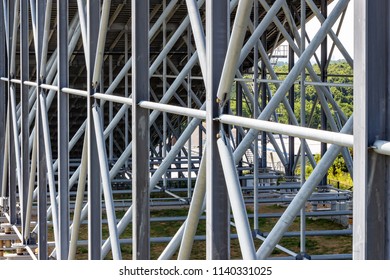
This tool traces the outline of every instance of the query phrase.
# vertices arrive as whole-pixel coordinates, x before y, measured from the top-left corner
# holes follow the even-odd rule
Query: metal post
[[[228,196],[216,140],[220,130],[218,122],[214,120],[219,114],[219,109],[217,97],[217,92],[227,49],[228,33],[228,29],[229,1],[206,1],[206,49],[207,55],[206,106],[207,110],[206,125],[207,134],[206,137],[207,153],[206,190],[206,206],[207,210],[206,225],[206,258],[215,260],[219,259],[221,260],[230,258],[230,224]]]
[[[124,125],[125,141],[125,147],[127,147],[129,143],[129,110],[126,110],[125,117]],[[125,33],[124,37],[125,43],[125,61],[129,60],[128,59],[128,55],[129,47],[128,48],[129,40],[128,41],[129,30],[127,24],[125,27]],[[129,75],[126,75],[125,78],[125,97],[129,97]],[[126,170],[128,167],[128,161],[127,160],[125,164]],[[101,115],[103,115],[102,117],[104,118],[104,114]]]
[[[29,79],[29,56],[28,52],[29,44],[29,26],[28,5],[28,1],[24,0],[20,0],[20,71],[21,85],[20,90],[21,102],[20,100],[21,108],[21,179],[21,185],[23,192],[21,196],[21,223],[22,235],[26,236],[25,232],[27,203],[28,200],[29,186],[29,127],[28,123],[29,109],[29,88],[23,83]],[[26,240],[22,241],[26,243]]]
[[[114,157],[113,150],[113,132],[112,130],[109,134],[109,149],[109,160],[110,162],[113,161],[113,155]],[[111,85],[113,81],[113,56],[111,55],[109,55],[109,84]],[[113,118],[113,103],[111,100],[109,103],[109,119],[108,117],[109,122],[110,124]]]
[[[321,81],[326,83],[327,79],[327,66],[328,64],[327,60],[327,56],[328,46],[327,45],[328,41],[326,36],[321,44]],[[327,130],[328,123],[327,122],[327,117],[324,111],[324,109],[321,109],[321,129],[323,130]],[[321,13],[326,20],[327,17],[327,8],[328,4],[326,0],[321,0]],[[321,158],[326,152],[327,148],[327,144],[325,143],[321,143]],[[321,183],[321,185],[326,185],[327,183],[327,175],[326,173]]]
[[[258,196],[259,178],[258,180],[259,174],[259,143],[258,138],[259,132],[254,140],[253,147],[253,174],[254,178],[253,179],[254,207],[253,212],[254,210],[254,218],[253,227],[255,232],[259,230],[259,226],[258,215],[259,209],[258,204],[259,200]],[[253,62],[253,67],[254,71],[253,76],[253,94],[254,98],[253,107],[253,118],[257,119],[259,112],[259,81],[258,83],[259,75],[259,61],[258,42],[254,45]],[[254,17],[253,21],[256,28],[258,24],[258,1],[254,1],[253,7],[254,11]],[[266,36],[265,32],[262,36]]]
[[[7,95],[8,96],[7,111],[8,141],[6,149],[8,149],[8,179],[9,214],[10,218],[10,223],[15,224],[17,219],[16,206],[16,183],[16,159],[15,155],[16,149],[14,139],[15,134],[14,129],[11,111],[11,93],[13,85],[11,84],[10,79],[14,78],[15,73],[12,70],[16,67],[13,65],[15,58],[13,50],[14,41],[16,41],[15,35],[13,31],[14,27],[14,11],[16,7],[15,2],[7,0],[7,18],[6,27],[7,33],[9,37],[6,38],[7,46],[7,62],[8,72]]]
[[[168,130],[167,126],[168,116],[166,112],[165,113],[164,111],[162,120],[163,124],[162,127],[163,133],[163,137],[162,142],[163,140],[162,155],[163,159],[165,159],[167,154],[167,150],[168,142],[170,142],[170,140],[168,140]],[[167,86],[167,80],[166,76],[167,74],[167,61],[166,57],[164,57],[163,62],[163,86],[162,90],[163,96],[164,98],[166,96]],[[166,25],[166,19],[164,19],[162,26],[163,44],[163,48],[165,48],[167,39],[166,36],[167,36]],[[167,178],[169,174],[165,173],[164,172],[163,181],[163,188],[167,190],[168,184]],[[165,8],[166,4],[166,0],[163,0],[163,7]]]
[[[289,139],[289,149],[288,168],[286,174],[286,175],[290,176],[294,176],[294,172],[293,168],[295,159],[295,138],[290,136]],[[295,61],[295,54],[291,46],[289,46],[288,64],[289,72],[293,69]],[[293,112],[294,112],[295,96],[294,84],[289,90],[289,97],[288,95],[289,104]],[[291,118],[289,115],[289,124],[292,124]],[[293,38],[293,33],[294,32],[290,31],[290,34]]]
[[[306,205],[305,203],[300,212],[300,254],[298,254],[297,258],[309,258],[306,254]],[[301,124],[302,128],[306,126],[306,92],[305,94],[306,86],[305,88],[306,75],[305,68],[301,74],[300,96],[301,100],[300,108]],[[305,0],[301,0],[301,40],[300,45],[301,49],[301,53],[303,53],[305,49],[306,41],[306,4]],[[304,139],[301,139],[301,173],[300,178],[302,187],[306,179],[306,151],[304,143]]]
[[[242,83],[238,81],[236,83],[236,115],[239,116],[243,116],[243,112],[242,107],[243,103],[243,90]],[[242,136],[240,132],[239,133],[239,129],[236,125],[235,127],[236,133],[236,146],[238,146],[241,142],[242,140]],[[243,175],[243,171],[242,169],[243,165],[242,158],[241,158],[238,163],[239,173],[238,173],[240,177]]]
[[[39,86],[43,83],[42,78],[39,74],[41,73],[41,64],[43,45],[43,38],[45,19],[44,15],[46,6],[44,1],[37,1],[36,6],[36,15],[35,42],[37,47],[36,50],[36,70],[37,76],[36,99],[36,124],[35,128],[37,132],[34,137],[37,137],[37,177],[38,199],[38,259],[42,260],[47,259],[48,250],[47,243],[48,232],[47,223],[47,180],[45,156],[44,142],[41,112],[42,109],[39,100],[42,88]]]
[[[266,132],[262,132],[261,135],[261,148],[262,146],[261,155],[262,162],[261,167],[265,169],[267,168],[267,136]],[[267,83],[262,83],[261,92],[261,107],[262,109],[266,107],[267,99]],[[261,79],[267,79],[267,73],[266,64],[264,60],[265,59],[261,59]],[[264,33],[261,39],[263,47],[266,49],[267,47],[267,38],[266,33]],[[258,49],[255,50],[258,51]]]
[[[69,99],[68,94],[62,92],[62,88],[68,87],[69,82],[68,63],[68,0],[57,0],[57,16],[58,26],[57,30],[58,54],[57,63],[58,61],[58,85],[59,89],[58,96],[58,129],[58,185],[59,201],[58,205],[59,209],[59,246],[57,256],[58,259],[63,260],[68,260],[69,242],[69,185],[69,150],[68,146],[69,140]]]
[[[187,196],[189,200],[192,196],[192,137],[190,137],[188,141],[188,145],[187,166]],[[187,92],[187,107],[190,109],[192,106],[192,100],[191,95],[192,91],[191,87],[192,83],[191,78],[191,71],[189,71],[188,75],[187,88],[186,86]],[[192,29],[188,28],[187,37],[187,49],[188,61],[190,57],[192,52],[191,51],[191,30]],[[186,118],[188,125],[191,121],[191,117]]]
[[[88,234],[89,238],[88,249],[88,258],[91,260],[101,260],[101,254],[102,230],[101,225],[101,188],[98,153],[96,139],[96,135],[92,112],[92,108],[96,100],[92,99],[96,89],[93,84],[93,78],[94,68],[97,46],[99,27],[100,8],[95,1],[89,0],[87,2],[87,21],[88,43],[88,56],[87,79],[88,94],[87,101],[87,122],[88,152],[88,216],[89,221]]]
[[[5,146],[6,140],[6,101],[7,103],[5,82],[0,81],[0,181],[1,185],[0,190],[0,195],[2,195],[5,188],[5,184],[3,184],[3,178],[7,176],[3,173],[3,168],[7,166],[7,162],[5,159],[6,150]],[[7,66],[6,57],[6,36],[4,20],[0,21],[0,77],[4,77],[7,75],[7,71],[6,64]],[[4,16],[4,10],[3,3],[0,3],[0,14]]]
[[[133,70],[132,79],[133,101],[132,111],[133,163],[132,193],[133,207],[133,259],[137,260],[150,259],[150,246],[149,241],[150,237],[149,208],[149,134],[149,110],[137,106],[140,101],[149,100],[149,40],[148,36],[149,28],[149,1],[142,1],[132,0],[132,38]]]
[[[369,259],[390,259],[390,228],[389,205],[390,197],[389,184],[390,174],[388,168],[390,158],[381,154],[377,154],[370,148],[377,139],[390,139],[388,86],[389,68],[389,20],[388,15],[390,8],[389,1],[366,0],[364,1],[355,1],[355,38],[354,99],[356,118],[354,124],[354,189],[353,230],[353,258],[358,260]]]

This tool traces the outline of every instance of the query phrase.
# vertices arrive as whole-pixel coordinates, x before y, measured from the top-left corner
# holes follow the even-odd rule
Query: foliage
[[[305,100],[306,124],[313,128],[321,128],[321,109],[318,97],[318,92],[315,86],[311,85],[307,85],[305,93]],[[353,69],[344,61],[338,61],[329,63],[327,83],[336,84],[352,84],[353,80]],[[352,87],[332,86],[328,88],[334,99],[344,113],[347,117],[351,116],[353,109],[353,91]],[[301,94],[300,96],[301,87],[297,80],[297,82],[294,86],[294,112],[298,122],[301,123],[301,117],[300,113],[301,105]],[[288,123],[289,121],[285,107],[281,104],[277,109],[280,123]],[[288,74],[288,65],[286,64],[282,66],[275,66],[275,72],[279,74],[280,78],[282,73]],[[319,78],[320,78],[320,70],[318,65],[313,65],[313,67]],[[275,84],[271,84],[270,88],[274,93],[277,89]],[[312,80],[307,72],[306,75],[306,82],[312,82]],[[332,108],[333,115],[336,119],[335,108]]]
[[[305,98],[306,125],[313,128],[321,128],[321,108],[318,96],[319,88],[312,85],[306,85]],[[353,70],[344,60],[329,63],[327,76],[327,82],[333,84],[342,84],[344,85],[353,83]],[[347,117],[351,116],[353,109],[353,89],[349,86],[331,86],[327,88],[340,108]],[[298,122],[301,123],[301,116],[300,112],[301,104],[301,87],[298,80],[294,83],[294,113]],[[276,111],[279,123],[289,123],[289,118],[284,105],[280,104]],[[253,105],[250,100],[246,99],[244,93],[242,107],[244,117],[252,117]],[[284,80],[288,73],[288,64],[274,66],[274,71],[278,76],[278,80]],[[230,107],[233,114],[237,114],[236,93],[236,84],[232,86]],[[252,93],[253,91],[253,75],[247,74],[243,77],[247,80],[246,85]],[[272,95],[278,90],[279,83],[269,83],[269,88]],[[321,77],[319,67],[316,63],[313,67],[319,78]],[[336,109],[330,106],[334,118],[337,123]],[[306,81],[310,83],[312,80],[309,74],[306,72]],[[269,74],[267,79],[273,79]],[[286,93],[288,99],[290,93]],[[261,104],[261,98],[259,98],[259,104]]]
[[[350,175],[343,156],[340,153],[330,167],[327,174],[328,178],[330,184],[334,185],[336,187],[347,189],[352,189],[353,181]],[[305,177],[308,178],[314,169],[312,167],[307,161],[306,166],[306,170]],[[314,154],[314,158],[317,163],[321,160],[320,154]],[[297,174],[300,174],[300,167],[298,165]],[[352,156],[352,149],[350,149],[350,153]]]
[[[349,66],[347,62],[343,60],[332,61],[327,68],[327,82],[333,84],[343,84],[339,86],[328,86],[327,88],[343,113],[347,118],[351,116],[353,111],[353,88],[350,86],[353,82],[353,69]],[[320,88],[313,85],[307,85],[305,92],[305,120],[306,126],[317,129],[321,128],[321,108],[319,100]],[[343,184],[352,186],[352,180],[349,174],[343,158],[340,154],[329,170],[328,179],[339,181]],[[301,123],[301,86],[299,82],[300,77],[294,82],[294,113],[298,123]],[[276,115],[278,122],[288,124],[289,118],[285,106],[281,103],[276,110]],[[288,64],[274,66],[274,71],[280,80],[284,80],[288,74]],[[248,117],[252,117],[253,105],[243,97],[243,116]],[[234,85],[231,94],[231,107],[233,114],[236,114],[236,85]],[[247,80],[246,85],[253,93],[253,76],[248,74],[243,77]],[[269,90],[273,96],[278,89],[280,83],[269,83]],[[336,123],[340,122],[336,108],[329,105],[333,117]],[[314,63],[313,68],[320,80],[321,74],[320,67]],[[308,162],[305,172],[307,177],[312,171],[312,167]],[[306,70],[306,82],[310,83],[313,81]],[[320,155],[315,155],[316,161],[320,161]],[[289,92],[287,92],[285,97],[289,98]],[[268,79],[272,79],[271,75],[268,75]],[[299,167],[297,173],[300,174]],[[329,126],[327,129],[330,130]]]

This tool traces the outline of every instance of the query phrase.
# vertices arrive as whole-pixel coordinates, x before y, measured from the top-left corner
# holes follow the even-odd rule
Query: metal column
[[[36,8],[36,33],[35,37],[37,49],[36,52],[37,86],[36,91],[36,104],[37,108],[36,113],[36,126],[35,126],[37,141],[37,177],[38,199],[38,259],[42,260],[47,259],[48,250],[47,241],[48,234],[47,219],[47,171],[45,159],[45,153],[43,133],[42,115],[41,112],[42,109],[39,101],[41,92],[42,77],[40,76],[41,70],[42,53],[43,45],[43,40],[45,13],[46,6],[44,1],[37,1]]]
[[[230,242],[229,209],[228,196],[219,154],[217,144],[217,140],[220,129],[219,123],[214,120],[219,114],[219,109],[217,97],[217,92],[227,49],[228,35],[228,29],[229,1],[223,0],[219,1],[206,1],[206,42],[207,64],[206,97],[206,106],[207,110],[206,125],[207,170],[206,177],[206,207],[207,211],[206,222],[206,259],[230,259]]]
[[[390,140],[390,125],[388,121],[390,116],[390,107],[388,82],[389,76],[389,25],[390,21],[388,16],[390,11],[390,5],[388,1],[373,0],[355,1],[355,43],[354,94],[355,113],[354,130],[354,215],[353,240],[353,259],[390,259],[390,221],[389,210],[390,192],[388,183],[390,179],[390,172],[388,168],[390,161],[390,157],[375,153],[371,148],[375,140],[382,139]]]
[[[149,1],[136,0],[132,0],[132,57],[133,61],[132,84],[133,98],[132,115],[133,159],[132,165],[133,175],[132,181],[133,221],[133,260],[144,260],[150,258],[150,241],[149,186],[149,144],[150,140],[149,121],[149,110],[142,108],[138,105],[140,101],[149,101],[149,41],[148,37],[149,27]]]
[[[28,50],[29,38],[28,32],[29,26],[28,5],[28,1],[24,0],[20,0],[20,68],[21,84],[20,88],[21,104],[21,176],[21,186],[23,192],[21,196],[21,221],[22,235],[26,236],[24,231],[25,229],[26,215],[29,184],[29,124],[28,120],[29,110],[28,104],[29,98],[29,88],[23,83],[29,79],[29,54]]]
[[[6,92],[5,83],[2,81],[0,81],[0,181],[2,185],[3,180],[3,176],[6,176],[3,173],[3,166],[7,164],[4,160],[5,149],[4,144],[5,146],[6,118]],[[4,77],[7,75],[6,60],[6,48],[5,42],[6,36],[4,22],[3,20],[0,24],[0,77]],[[4,4],[0,3],[0,14],[3,15],[4,13],[3,9],[3,5]],[[5,186],[1,185],[0,190],[0,195],[1,195]]]
[[[289,146],[288,151],[289,155],[288,160],[288,167],[286,171],[286,175],[289,176],[294,176],[295,172],[294,168],[295,156],[295,139],[293,136],[289,136]],[[289,49],[288,60],[288,66],[289,72],[293,69],[295,62],[295,54],[293,49],[290,45]],[[294,85],[292,85],[289,91],[288,99],[289,101],[290,106],[293,112],[294,112],[295,96],[295,92]],[[289,118],[289,124],[292,124],[292,121],[290,115]],[[290,34],[293,39],[294,35],[292,31],[290,31]]]
[[[59,209],[59,243],[60,247],[58,248],[57,259],[64,260],[68,260],[69,242],[69,188],[68,184],[69,180],[69,150],[68,146],[69,140],[69,99],[68,94],[64,93],[61,89],[67,87],[69,83],[68,62],[68,0],[57,0],[57,16],[58,26],[57,30],[58,56],[57,60],[58,64],[58,85],[59,89],[58,96],[58,177],[58,183],[59,201],[58,205]]]
[[[93,120],[92,107],[96,106],[96,99],[92,98],[96,90],[93,84],[93,77],[99,30],[100,6],[96,4],[96,1],[88,0],[87,3],[87,19],[88,41],[88,49],[87,53],[88,57],[87,78],[88,93],[87,102],[87,126],[88,148],[88,213],[89,217],[88,236],[89,241],[88,246],[89,260],[100,260],[101,258],[102,231],[101,224],[102,215],[101,211],[101,187],[99,163],[95,128]]]
[[[321,81],[326,83],[327,79],[327,71],[328,65],[327,56],[328,48],[327,44],[328,44],[327,38],[326,36],[321,45]],[[326,115],[323,108],[322,110],[321,108],[321,129],[323,130],[327,130],[327,128],[328,124]],[[321,13],[326,20],[327,16],[327,5],[328,5],[326,0],[321,0]],[[327,148],[327,143],[321,143],[321,157],[323,157],[326,152]],[[326,174],[323,179],[321,183],[322,185],[326,185],[327,183],[327,174]]]

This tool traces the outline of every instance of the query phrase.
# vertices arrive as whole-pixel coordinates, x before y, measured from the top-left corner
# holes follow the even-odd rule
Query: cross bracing
[[[21,254],[33,259],[75,259],[78,246],[87,246],[88,259],[103,259],[110,253],[113,259],[122,259],[123,244],[132,244],[132,259],[151,259],[151,244],[162,242],[166,246],[157,259],[190,259],[194,240],[205,239],[206,259],[231,259],[230,241],[237,238],[242,259],[266,259],[276,247],[292,258],[325,258],[388,259],[388,200],[386,163],[389,152],[386,131],[386,83],[382,73],[387,73],[387,48],[386,21],[380,21],[375,13],[386,13],[388,4],[384,1],[314,0],[288,1],[242,0],[220,1],[190,0],[134,1],[104,0],[50,1],[4,0],[0,5],[0,77],[0,136],[1,214],[3,228],[16,234],[12,245],[0,243],[2,251],[11,247],[24,249]],[[339,50],[348,65],[355,69],[355,123],[333,97],[332,87],[349,87],[353,85],[328,83],[327,68],[335,49]],[[353,235],[352,253],[310,257],[305,246],[307,235],[335,235]],[[149,216],[151,208],[188,208],[187,216],[170,218],[182,223],[175,235],[157,238],[150,235],[155,218]],[[325,214],[314,208],[322,202],[336,207],[328,210],[327,215],[353,218],[353,226],[344,230],[308,231],[305,222],[307,217],[320,217]],[[326,172],[340,153],[354,181],[354,192],[335,190],[326,183]],[[354,61],[338,37],[346,9],[354,9],[356,21],[355,34],[357,45]],[[286,75],[275,72],[271,59],[281,44],[287,44],[289,51],[289,71]],[[308,102],[318,102],[322,107],[321,128],[312,127],[304,109]],[[261,213],[260,205],[280,202],[289,206],[280,215]],[[279,244],[283,236],[300,236],[300,250],[296,252]],[[308,19],[318,20],[322,25],[311,39],[305,31]],[[263,232],[258,219],[276,217],[278,221],[270,232]],[[310,140],[321,142],[321,161],[315,162]],[[277,108],[283,105],[290,124],[278,123]],[[269,163],[268,147],[280,161],[280,171]],[[289,227],[298,215],[302,219],[299,233],[289,231]],[[305,165],[311,165],[314,170],[309,177],[297,176],[298,169],[305,170]],[[196,234],[200,219],[206,219],[206,232],[203,237]],[[306,99],[306,89],[311,86],[315,88],[316,101]],[[87,224],[87,238],[81,239],[78,233],[83,224]],[[294,109],[294,95],[301,97],[301,111]],[[312,59],[318,62],[320,74],[313,69]],[[243,116],[243,106],[249,107],[250,116]],[[131,228],[131,239],[121,236]],[[278,182],[281,177],[292,181],[286,184]],[[108,229],[108,237],[102,235],[103,227]],[[327,8],[332,1],[335,5],[331,12]],[[354,199],[354,211],[345,206],[351,204]],[[381,62],[377,68],[371,58]],[[354,159],[347,148],[353,148]],[[369,126],[372,117],[376,125]],[[374,102],[382,109],[375,110]],[[298,82],[299,91],[293,89]]]

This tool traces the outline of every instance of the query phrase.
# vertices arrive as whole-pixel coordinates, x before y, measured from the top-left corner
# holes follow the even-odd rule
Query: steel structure
[[[166,247],[157,259],[190,259],[199,221],[205,214],[206,224],[206,259],[230,259],[230,238],[238,238],[242,259],[268,259],[276,247],[295,258],[306,258],[305,237],[313,233],[306,231],[305,217],[322,214],[305,210],[306,202],[317,200],[313,194],[324,182],[328,169],[340,152],[354,177],[353,254],[326,256],[322,258],[389,259],[389,222],[388,157],[390,150],[388,131],[388,19],[389,1],[371,0],[353,1],[355,16],[355,61],[337,37],[349,0],[274,0],[223,0],[219,1],[193,0],[130,1],[116,0],[3,0],[0,4],[0,133],[1,223],[6,233],[1,233],[1,252],[12,245],[2,243],[11,230],[16,234],[14,247],[27,249],[29,258],[41,260],[51,258],[63,260],[76,258],[76,246],[87,245],[88,259],[104,259],[109,252],[114,260],[122,259],[122,244],[132,243],[132,259],[151,259],[151,242],[166,242]],[[267,145],[272,146],[280,158],[287,176],[293,176],[299,160],[303,171],[306,163],[315,168],[309,178],[301,175],[299,187],[288,185],[285,189],[295,189],[287,207],[272,230],[265,235],[261,233],[258,218],[268,216],[259,212],[259,204],[268,201],[259,195],[266,190],[284,190],[283,185],[267,185],[264,181],[276,177],[267,170]],[[352,86],[327,83],[327,67],[335,47],[341,52],[349,65],[354,68],[355,122],[344,113],[333,97],[330,86]],[[172,238],[150,238],[150,208],[156,205],[162,207],[188,205],[188,216],[173,218],[183,224]],[[307,86],[314,86],[322,112],[322,130],[308,127],[305,110]],[[297,216],[301,216],[301,252],[294,252],[279,245],[280,238],[293,234],[287,230]],[[289,75],[278,76],[271,62],[272,54],[283,41],[289,45]],[[313,38],[309,38],[304,29],[309,18],[316,18],[322,25]],[[316,163],[307,140],[322,141],[322,160]],[[251,178],[242,173],[243,161],[249,150],[254,154]],[[276,109],[282,104],[289,116],[290,124],[277,123]],[[294,86],[300,84],[301,112],[294,112]],[[118,217],[117,193],[127,196],[122,217]],[[329,192],[322,202],[352,197],[350,193],[337,193],[337,199]],[[277,144],[280,135],[290,136],[288,151]],[[79,228],[87,221],[88,240],[79,240]],[[252,117],[242,117],[244,99],[251,105]],[[131,223],[133,237],[129,240],[120,237]],[[295,157],[294,140],[301,142],[300,157]],[[229,100],[236,95],[236,114],[232,113]],[[319,62],[320,74],[316,73],[311,63],[313,58]],[[352,215],[347,209],[326,215]],[[103,223],[108,225],[108,239],[102,236]],[[248,216],[247,203],[253,204],[254,214]],[[166,197],[153,200],[156,189]],[[254,239],[263,240],[259,248],[254,247]],[[335,1],[334,9],[328,13],[327,5]],[[169,186],[178,181],[182,183],[179,188]],[[347,148],[354,148],[353,161]],[[248,190],[254,195],[250,199],[245,195]],[[281,197],[273,201],[287,202]],[[237,233],[230,233],[233,224]],[[351,234],[351,229],[339,234]],[[250,178],[254,186],[246,184]],[[199,142],[195,150],[193,141]]]

